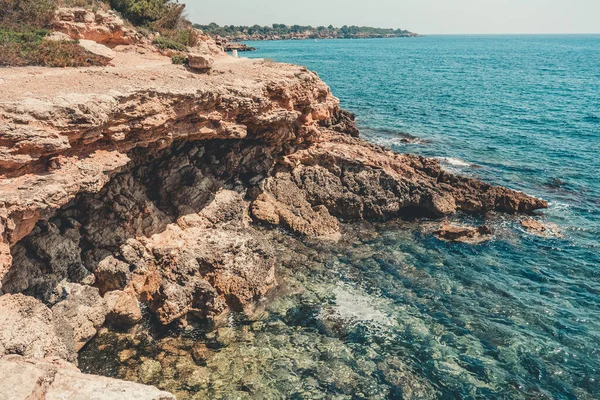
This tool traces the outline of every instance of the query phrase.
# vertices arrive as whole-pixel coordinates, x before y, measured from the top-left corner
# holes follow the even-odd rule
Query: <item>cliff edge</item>
[[[111,66],[60,70],[37,67],[0,69],[0,274],[2,299],[23,294],[46,316],[34,323],[51,328],[34,330],[28,340],[18,341],[6,326],[0,329],[0,352],[38,358],[57,357],[75,362],[77,353],[105,323],[131,327],[142,319],[141,303],[163,324],[185,323],[187,318],[215,318],[229,310],[251,311],[257,300],[276,284],[275,266],[279,260],[263,229],[282,228],[295,235],[334,239],[340,233],[340,221],[365,220],[383,221],[401,217],[441,217],[459,211],[476,214],[492,211],[521,213],[547,207],[547,203],[519,192],[447,173],[437,161],[413,155],[400,155],[361,140],[352,115],[340,108],[339,102],[316,74],[302,67],[261,60],[236,59],[213,51],[215,62],[209,72],[189,69],[143,46],[116,46]],[[31,316],[24,310],[16,312],[25,323]]]

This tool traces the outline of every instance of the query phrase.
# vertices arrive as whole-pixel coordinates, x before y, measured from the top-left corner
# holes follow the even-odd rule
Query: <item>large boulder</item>
[[[31,360],[18,356],[8,356],[0,359],[0,399],[21,400],[41,399],[50,400],[127,400],[131,399],[142,400],[176,400],[173,395],[150,386],[92,375],[83,374],[77,368],[70,364],[56,359]]]
[[[105,320],[118,328],[127,328],[136,324],[142,320],[142,312],[138,300],[133,294],[122,291],[113,291],[108,293],[104,296],[109,312]]]
[[[76,284],[65,284],[63,287],[63,293],[64,299],[53,306],[52,311],[55,317],[61,318],[65,321],[72,327],[75,341],[75,350],[80,351],[85,345],[90,340],[95,336],[97,332],[102,326],[109,311],[105,300],[101,297],[97,288]]]
[[[116,56],[115,52],[106,46],[102,44],[90,40],[86,40],[82,39],[83,40],[79,40],[79,45],[86,50],[86,51],[102,58],[107,62],[113,60]]]
[[[210,56],[205,54],[193,53],[188,53],[188,64],[190,68],[202,71],[209,71],[213,67],[214,63],[214,59]]]
[[[129,264],[119,260],[112,256],[108,256],[99,262],[97,268],[94,273],[95,273],[96,279],[101,292],[104,293],[116,290],[123,290],[129,283],[131,279],[131,274]]]
[[[73,362],[76,358],[73,337],[73,330],[64,319],[54,316],[51,310],[37,299],[20,294],[13,295],[9,294],[0,297],[0,356],[7,354],[15,354],[30,358],[58,357]]]

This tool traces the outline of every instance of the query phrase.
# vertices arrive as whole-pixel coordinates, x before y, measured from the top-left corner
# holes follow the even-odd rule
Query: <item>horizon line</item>
[[[478,32],[472,33],[426,33],[414,32],[421,35],[430,35],[428,36],[437,35],[600,35],[600,32],[519,32],[511,33],[513,32],[508,33],[504,32],[490,33],[476,33]]]

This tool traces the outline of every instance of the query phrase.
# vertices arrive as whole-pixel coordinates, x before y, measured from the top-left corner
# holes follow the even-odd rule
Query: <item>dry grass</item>
[[[106,11],[110,9],[110,7],[108,3],[98,0],[56,0],[57,7],[71,7],[84,8],[94,10],[101,10]]]
[[[0,66],[22,66],[37,65],[53,67],[105,66],[108,62],[104,58],[97,56],[86,51],[74,41],[49,41],[44,39],[49,32],[43,29],[27,28],[17,30],[0,27]]]
[[[55,67],[99,66],[108,64],[106,60],[86,51],[74,41],[49,41],[45,39],[49,32],[46,28],[50,26],[53,19],[57,4],[55,0],[0,0],[0,66],[20,66],[37,65]],[[61,4],[68,3],[72,5],[83,3],[92,4],[98,2],[85,0],[60,0]]]
[[[0,0],[0,26],[9,27],[20,27],[24,25],[39,28],[48,28],[54,17],[54,13],[56,8],[56,4],[54,0]]]

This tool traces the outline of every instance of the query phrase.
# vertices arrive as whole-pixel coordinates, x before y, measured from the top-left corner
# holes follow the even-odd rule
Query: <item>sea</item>
[[[162,368],[149,383],[174,392],[182,398],[321,399],[600,399],[600,35],[470,36],[466,35],[384,39],[247,42],[258,51],[240,55],[303,65],[318,73],[340,100],[342,107],[356,114],[362,138],[401,153],[411,153],[437,158],[447,170],[522,191],[549,201],[549,209],[537,212],[534,218],[556,226],[557,236],[541,237],[522,229],[517,216],[497,214],[480,217],[457,215],[455,223],[488,224],[495,232],[492,240],[476,245],[443,242],[431,234],[432,221],[395,221],[384,224],[346,224],[341,242],[299,241],[282,234],[272,233],[284,261],[278,272],[279,285],[254,318],[233,315],[225,326],[184,333],[154,333],[132,341],[109,332],[99,336],[79,357],[83,370],[140,381],[139,365],[153,359],[161,359]],[[210,353],[200,365],[186,361],[200,342]],[[113,356],[129,349],[135,350],[134,362]]]

